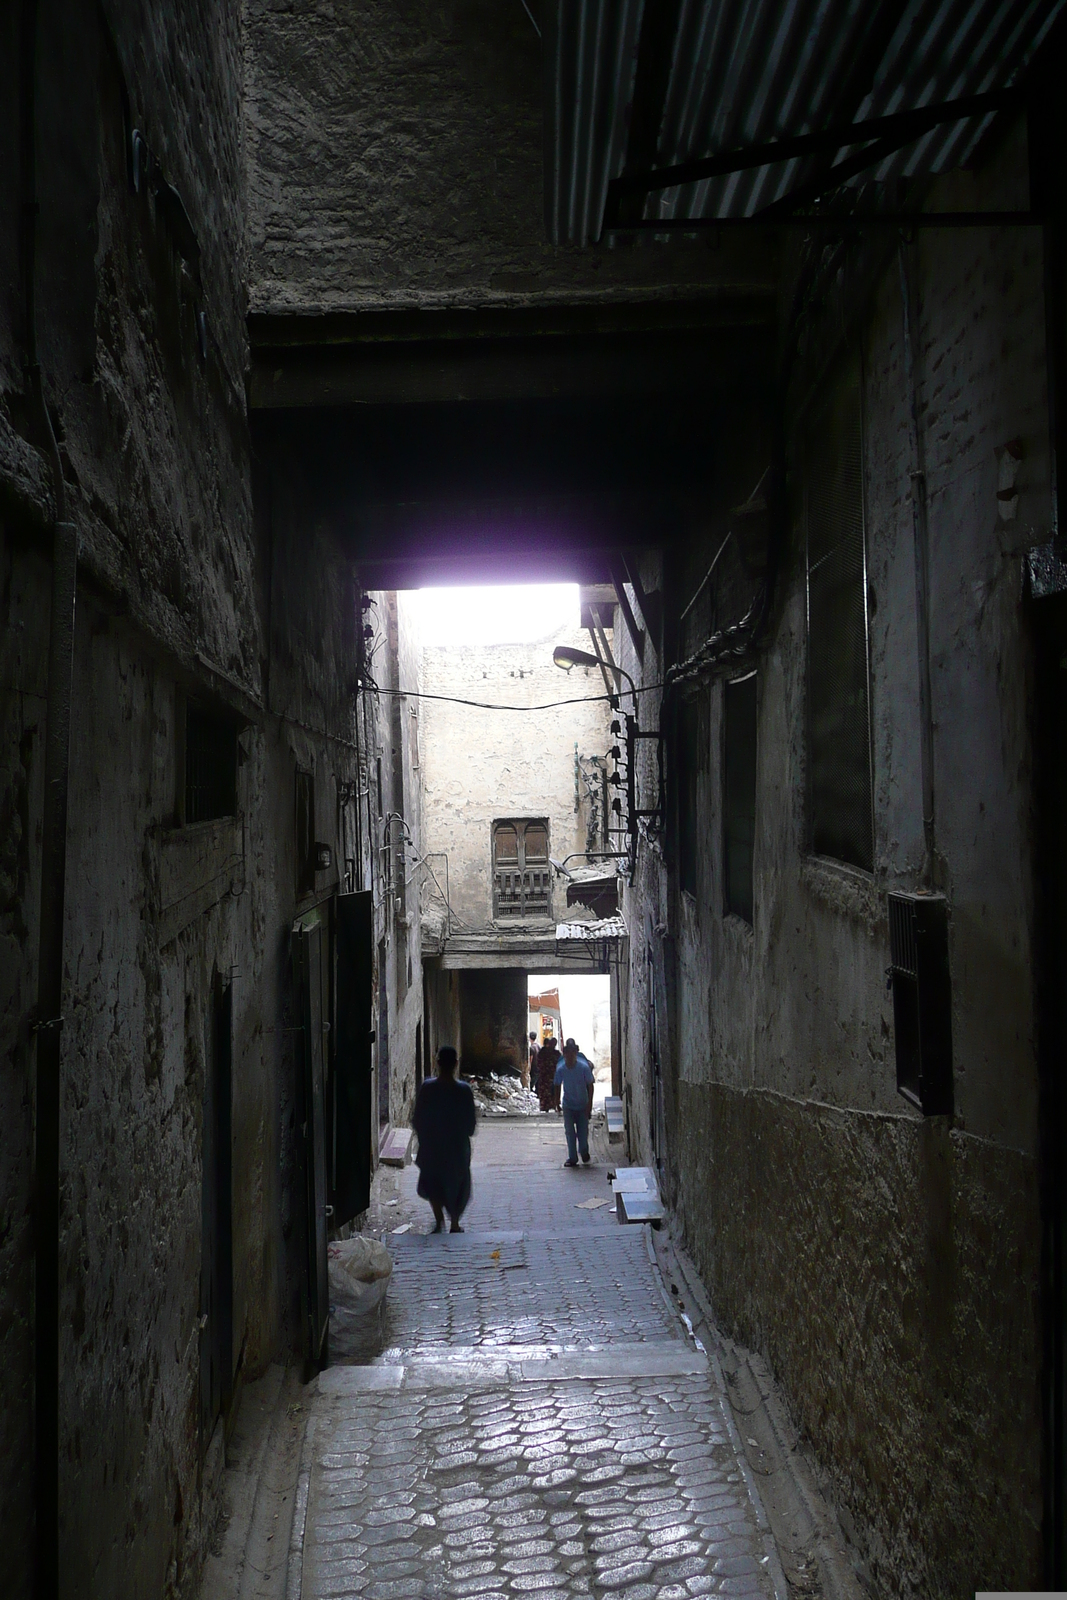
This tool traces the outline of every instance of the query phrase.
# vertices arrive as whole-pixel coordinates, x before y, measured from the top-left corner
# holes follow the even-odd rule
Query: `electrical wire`
[[[531,705],[520,705],[483,702],[454,696],[399,689],[380,689],[380,693],[407,699],[443,702],[492,711],[519,712],[541,711],[578,704],[591,703],[611,703],[619,697],[607,694],[575,697]],[[636,687],[637,694],[657,691],[665,687],[664,681]]]
[[[391,812],[384,820],[387,824],[393,817],[399,822],[411,854],[416,858],[416,870],[424,866],[433,880],[450,915],[461,929],[474,932],[473,926],[455,912],[433,869],[429,864],[429,856],[423,856],[415,845],[408,825],[400,813]],[[414,872],[404,879],[405,888],[414,880]]]

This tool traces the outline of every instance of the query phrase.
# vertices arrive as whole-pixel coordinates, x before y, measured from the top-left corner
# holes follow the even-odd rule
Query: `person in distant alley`
[[[558,1101],[554,1094],[555,1073],[560,1056],[554,1037],[549,1033],[545,1038],[537,1057],[537,1067],[536,1088],[542,1113],[551,1111]]]
[[[563,1058],[556,1067],[554,1079],[554,1104],[559,1109],[561,1096],[568,1155],[564,1165],[572,1168],[577,1166],[579,1152],[583,1163],[589,1164],[588,1129],[594,1094],[594,1075],[588,1060],[580,1054],[574,1038],[568,1038],[565,1044]]]
[[[430,1203],[435,1217],[434,1233],[443,1231],[445,1211],[450,1217],[450,1233],[461,1233],[460,1219],[471,1198],[471,1139],[476,1127],[476,1112],[473,1094],[468,1084],[456,1078],[458,1059],[456,1049],[446,1045],[437,1050],[437,1077],[424,1081],[418,1092],[412,1122],[419,1142],[416,1160],[420,1172],[416,1192]]]
[[[530,1088],[535,1082],[537,1062],[539,1051],[536,1032],[530,1032],[527,1062],[522,1075],[523,1088]]]

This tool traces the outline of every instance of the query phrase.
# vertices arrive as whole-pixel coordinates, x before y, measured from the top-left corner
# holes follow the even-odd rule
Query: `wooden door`
[[[372,1127],[372,977],[373,959],[372,896],[369,890],[339,895],[336,902],[336,1019],[329,1102],[331,1130],[330,1189],[333,1227],[339,1227],[366,1209],[370,1194]]]
[[[303,1126],[307,1216],[307,1344],[309,1360],[316,1364],[322,1360],[329,1316],[327,1245],[327,1190],[325,1122],[326,1037],[329,1026],[329,930],[326,913],[318,907],[296,923],[293,932],[293,959],[301,1030],[304,1109]]]
[[[232,1286],[232,1158],[231,1129],[232,1025],[232,986],[217,975],[213,984],[211,1016],[205,1063],[202,1129],[202,1233],[199,1344],[201,1450],[206,1450],[218,1419],[230,1403],[233,1373]]]

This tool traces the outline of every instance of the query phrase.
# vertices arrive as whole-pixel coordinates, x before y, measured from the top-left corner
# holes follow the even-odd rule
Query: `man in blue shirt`
[[[560,1108],[561,1096],[568,1151],[568,1158],[563,1165],[573,1168],[577,1166],[579,1149],[582,1162],[587,1164],[591,1161],[588,1146],[588,1125],[593,1103],[594,1087],[593,1071],[587,1059],[580,1054],[573,1038],[568,1038],[565,1043],[563,1057],[556,1069],[554,1084],[554,1101],[556,1110]]]

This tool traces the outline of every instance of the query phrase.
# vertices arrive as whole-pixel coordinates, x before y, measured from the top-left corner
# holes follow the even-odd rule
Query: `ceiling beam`
[[[1002,111],[1020,103],[1018,91],[999,90],[856,123],[852,121],[837,122],[824,129],[739,148],[657,170],[628,171],[608,184],[604,228],[623,226],[618,220],[622,199],[634,195],[646,196],[666,189],[767,166],[820,153],[834,153],[860,143],[899,136],[904,144],[943,124]]]
[[[622,561],[617,557],[610,557],[609,568],[626,628],[639,661],[643,664],[645,647],[645,632],[640,626],[635,616],[626,592],[625,581],[625,572]]]
[[[645,4],[641,24],[624,170],[640,170],[654,165],[659,155],[659,142],[670,78],[672,54],[682,10],[682,0],[657,0]],[[632,220],[640,219],[646,197],[635,193],[629,204],[621,207],[620,216]]]
[[[253,344],[250,396],[253,409],[420,403],[500,402],[526,399],[589,398],[676,394],[681,391],[703,393],[732,386],[773,336],[773,299],[751,300],[714,325],[636,330],[624,333],[492,339],[402,340]]]

